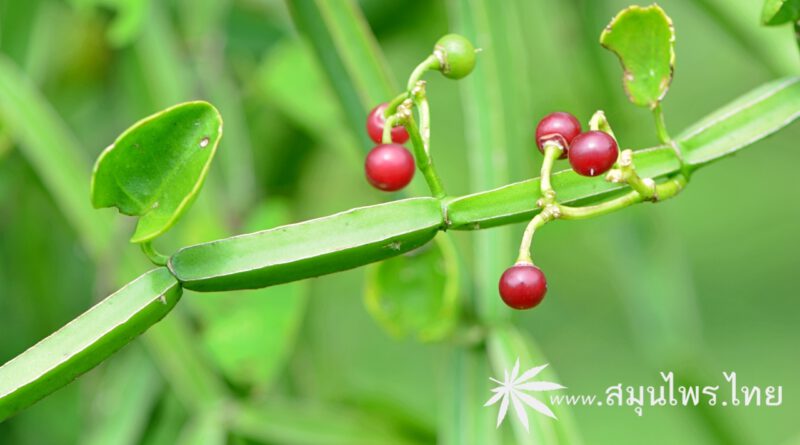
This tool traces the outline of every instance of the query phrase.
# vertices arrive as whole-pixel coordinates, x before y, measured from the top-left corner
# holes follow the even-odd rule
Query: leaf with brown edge
[[[675,59],[674,43],[675,35],[672,21],[658,5],[654,4],[646,7],[631,6],[621,11],[602,32],[600,38],[601,45],[617,55],[624,69],[623,83],[627,96],[635,105],[653,108],[661,101],[668,91],[673,75]]]

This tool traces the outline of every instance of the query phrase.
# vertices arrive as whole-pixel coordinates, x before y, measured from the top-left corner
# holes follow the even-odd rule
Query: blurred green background
[[[553,224],[536,236],[536,259],[551,285],[545,304],[533,311],[513,314],[514,323],[533,338],[570,393],[600,394],[613,384],[648,385],[661,383],[657,371],[675,371],[679,380],[725,385],[722,371],[737,371],[741,385],[783,385],[782,407],[648,408],[640,418],[629,408],[574,407],[571,414],[585,443],[786,444],[799,442],[800,304],[797,282],[800,208],[797,204],[800,125],[796,125],[700,172],[677,199],[656,206],[643,205],[590,221]],[[134,121],[177,102],[197,98],[213,101],[225,117],[225,137],[201,199],[163,244],[169,248],[319,216],[384,200],[362,177],[363,135],[354,131],[317,55],[299,33],[284,2],[265,0],[25,0],[0,0],[0,59],[41,94],[67,126],[88,162]],[[435,443],[446,417],[450,342],[428,343],[390,336],[372,319],[362,303],[364,269],[360,269],[255,293],[208,295],[188,294],[159,334],[137,341],[82,378],[0,426],[0,444],[143,443],[348,443],[347,431],[389,431],[409,443]],[[515,93],[515,113],[505,109],[503,100],[490,101],[478,112],[510,119],[518,137],[506,160],[509,181],[534,177],[541,159],[531,137],[537,119],[552,110],[570,111],[585,122],[596,109],[605,109],[622,146],[640,148],[657,143],[650,115],[624,99],[617,60],[596,43],[600,32],[614,14],[628,3],[621,0],[523,0],[481,3],[506,21],[492,28],[514,45],[476,43],[496,65],[510,72],[496,77]],[[20,143],[25,141],[5,119],[0,111],[0,362],[6,362],[148,268],[126,240],[133,228],[131,219],[115,233],[113,250],[132,254],[93,261]],[[714,109],[770,79],[798,73],[800,65],[790,29],[759,27],[759,0],[663,0],[677,30],[677,75],[663,106],[673,135]],[[367,0],[358,2],[395,80],[402,81],[442,34],[459,30],[461,9],[481,2]],[[433,118],[432,151],[450,194],[475,192],[467,146],[474,140],[473,122],[462,113],[471,90],[432,72],[427,78]],[[201,380],[182,380],[180,370],[199,368],[210,370],[235,397],[265,405],[249,435],[220,431],[225,420],[191,404]],[[475,233],[454,233],[467,302],[472,289]],[[508,238],[506,268],[523,227],[516,225]],[[478,409],[491,393],[462,400]],[[97,210],[98,219],[114,212]],[[492,420],[497,408],[484,409]]]

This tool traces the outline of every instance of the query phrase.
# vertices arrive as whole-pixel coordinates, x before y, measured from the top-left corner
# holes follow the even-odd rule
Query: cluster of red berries
[[[391,130],[391,143],[384,143],[383,134],[386,121],[385,112],[389,104],[383,103],[374,108],[368,115],[366,126],[368,135],[377,145],[368,153],[365,164],[366,177],[370,184],[383,191],[397,191],[409,184],[413,178],[415,170],[415,158],[403,145],[409,138],[409,133],[403,125],[395,125]],[[447,34],[439,39],[434,46],[433,53],[417,68],[424,67],[440,71],[446,77],[452,79],[460,79],[468,75],[474,69],[476,62],[476,50],[470,41],[464,37],[456,34]]]
[[[580,123],[573,115],[563,112],[554,112],[544,117],[539,123],[536,130],[536,141],[540,151],[544,152],[545,143],[549,141],[556,141],[563,149],[560,159],[568,158],[573,170],[580,175],[592,177],[604,174],[614,165],[618,156],[618,146],[613,137],[604,131],[592,131],[582,132]]]
[[[593,131],[582,132],[580,123],[573,115],[563,112],[555,112],[544,117],[539,123],[536,130],[536,140],[539,150],[543,152],[546,142],[556,142],[562,149],[560,159],[568,158],[573,170],[580,175],[593,177],[603,174],[612,168],[618,158],[618,144],[612,136],[602,131]],[[499,282],[499,291],[504,303],[515,309],[530,309],[541,303],[547,291],[547,284],[543,272],[532,263],[520,262],[509,268],[502,275]]]
[[[392,143],[383,144],[382,140],[385,123],[384,111],[389,104],[383,103],[374,108],[368,116],[366,126],[368,135],[377,145],[368,153],[365,163],[365,170],[367,179],[372,186],[384,191],[397,191],[408,185],[413,178],[415,171],[415,161],[413,156],[403,145],[410,137],[404,126],[396,126],[391,129],[391,135]]]

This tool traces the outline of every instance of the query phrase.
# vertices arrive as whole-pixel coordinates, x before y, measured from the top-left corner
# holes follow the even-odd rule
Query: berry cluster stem
[[[431,69],[438,69],[440,63],[438,58],[433,54],[431,54],[419,64],[415,68],[409,77],[407,84],[407,89],[393,98],[388,104],[384,112],[384,117],[388,117],[396,113],[397,108],[407,99],[413,97],[413,91],[424,74]]]
[[[406,126],[409,132],[413,148],[417,166],[422,173],[433,196],[438,199],[446,198],[446,194],[441,181],[433,165],[433,161],[428,152],[426,144],[423,140],[419,128],[413,115],[410,110],[410,102],[406,102],[399,108],[399,112],[405,114],[404,118]]]
[[[386,118],[384,125],[382,136],[382,143],[386,144],[390,144],[393,142],[392,137],[392,128],[399,124],[400,120],[400,116],[396,114],[393,114]]]
[[[643,201],[655,202],[671,198],[679,193],[685,186],[688,181],[688,174],[683,171],[658,184],[651,178],[642,178],[636,173],[631,150],[622,150],[614,169],[608,172],[606,179],[612,182],[628,184],[632,190],[616,198],[594,205],[579,207],[572,207],[559,204],[551,182],[552,168],[555,161],[561,155],[563,148],[556,141],[547,141],[544,146],[544,158],[541,169],[540,184],[541,198],[537,204],[543,210],[530,221],[526,228],[521,241],[517,263],[532,263],[531,248],[533,236],[538,229],[550,221],[557,219],[573,220],[586,219],[606,214]],[[599,111],[591,118],[590,127],[596,131],[602,131],[613,135],[603,112]],[[663,126],[663,118],[659,105],[656,112],[657,122],[661,122],[663,134],[660,130],[659,137],[668,137]],[[669,143],[675,147],[670,139]]]
[[[564,149],[558,142],[552,141],[545,142],[544,157],[540,172],[540,189],[542,197],[542,201],[538,204],[542,207],[555,203],[556,194],[552,186],[551,179],[553,164],[561,155]]]
[[[396,125],[401,124],[405,126],[409,133],[412,144],[417,166],[424,176],[432,195],[439,200],[447,196],[437,172],[434,167],[430,151],[430,109],[426,94],[426,82],[420,78],[430,69],[438,69],[441,63],[436,53],[430,55],[415,67],[407,82],[407,89],[393,98],[384,110],[385,124],[382,138],[384,143],[391,143],[391,128]],[[418,110],[420,125],[416,123],[412,110],[415,106]]]
[[[538,229],[554,218],[552,207],[547,207],[533,218],[526,227],[520,245],[518,257],[516,262],[517,264],[522,263],[533,264],[531,253],[531,247],[534,234]]]

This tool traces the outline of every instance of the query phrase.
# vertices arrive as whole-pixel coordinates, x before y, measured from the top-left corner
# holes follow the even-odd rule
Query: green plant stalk
[[[669,145],[672,140],[667,130],[665,121],[661,102],[658,102],[655,107],[653,107],[652,111],[654,118],[656,129],[657,136],[660,142],[665,145]]]
[[[393,127],[397,125],[399,121],[399,116],[396,114],[392,114],[385,119],[384,126],[382,134],[382,144],[390,144],[393,142],[391,132]]]
[[[414,151],[417,166],[423,175],[433,196],[438,199],[442,199],[446,197],[446,193],[439,177],[434,167],[433,162],[426,149],[426,145],[421,135],[420,130],[413,116],[409,115],[406,121],[406,125],[408,130]]]
[[[433,54],[431,54],[422,62],[414,69],[409,77],[407,84],[407,89],[410,93],[416,86],[418,82],[426,72],[432,69],[438,69],[440,65],[438,58]]]
[[[532,240],[536,230],[543,226],[548,222],[552,220],[552,214],[549,212],[544,212],[535,216],[527,226],[523,234],[522,240],[520,244],[519,253],[516,263],[521,263],[534,264],[531,255],[531,248]]]
[[[147,241],[140,244],[142,251],[154,265],[159,266],[165,266],[169,259],[169,257],[158,252],[153,245],[152,241]]]
[[[542,198],[541,206],[554,203],[556,197],[556,193],[553,188],[551,181],[552,168],[554,163],[559,157],[563,151],[563,148],[557,143],[549,141],[545,143],[544,152],[544,159],[541,167],[540,182],[540,190]]]
[[[407,84],[407,90],[399,94],[389,101],[384,113],[384,117],[388,117],[395,113],[398,107],[407,99],[412,97],[412,92],[426,72],[432,69],[438,69],[439,65],[439,62],[435,55],[431,54],[419,64],[415,68],[410,75]]]
[[[429,104],[425,94],[425,84],[423,80],[418,83],[419,92],[416,95],[414,102],[418,110],[420,122],[420,134],[423,142],[424,150],[430,157],[430,130],[431,126],[430,122],[431,116]]]

